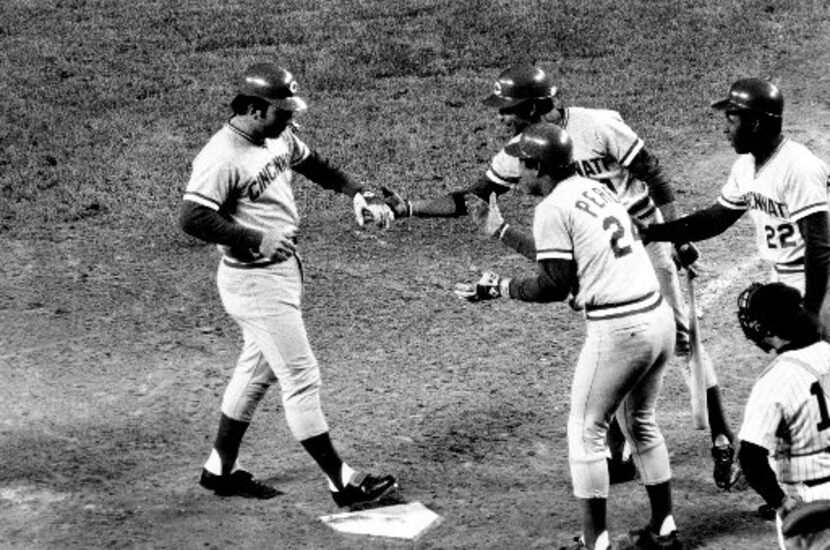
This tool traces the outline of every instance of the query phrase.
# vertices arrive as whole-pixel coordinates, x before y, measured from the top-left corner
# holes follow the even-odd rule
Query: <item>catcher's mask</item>
[[[802,333],[806,328],[809,333],[809,315],[804,311],[801,293],[797,290],[782,283],[774,283],[762,284],[754,282],[738,295],[738,319],[745,336],[767,353],[774,348],[764,340],[770,336],[776,336],[789,341],[800,341],[807,335]]]

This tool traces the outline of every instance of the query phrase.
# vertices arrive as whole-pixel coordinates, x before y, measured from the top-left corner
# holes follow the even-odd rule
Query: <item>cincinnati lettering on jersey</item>
[[[250,201],[256,201],[265,191],[268,187],[281,173],[289,169],[289,157],[287,154],[274,157],[267,163],[263,167],[250,184],[248,188],[248,193]]]
[[[789,218],[789,215],[787,207],[785,203],[777,202],[766,196],[753,192],[749,192],[744,196],[749,209],[753,209],[762,211],[772,216],[783,218]]]
[[[576,160],[575,163],[578,173],[584,177],[591,178],[595,178],[600,175],[608,173],[610,168],[605,157],[597,157],[599,158],[594,158],[582,160]]]
[[[608,189],[602,186],[596,185],[580,193],[584,199],[580,199],[575,202],[575,208],[583,211],[594,217],[598,217],[601,209],[610,203],[618,203],[620,202],[616,195]]]

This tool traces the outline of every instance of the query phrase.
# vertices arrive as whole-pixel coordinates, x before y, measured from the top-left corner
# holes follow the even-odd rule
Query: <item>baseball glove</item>
[[[460,298],[472,302],[477,302],[485,300],[489,300],[501,297],[509,284],[510,279],[500,277],[496,274],[488,271],[483,273],[477,282],[473,283],[457,283],[454,289],[455,294]]]

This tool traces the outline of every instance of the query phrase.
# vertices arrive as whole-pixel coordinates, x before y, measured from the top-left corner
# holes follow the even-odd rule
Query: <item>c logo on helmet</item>
[[[298,83],[294,80],[292,80],[289,84],[289,90],[292,94],[296,94],[299,89],[299,87]]]
[[[494,95],[498,96],[502,96],[502,87],[501,82],[497,81],[496,81],[494,85],[493,91]]]

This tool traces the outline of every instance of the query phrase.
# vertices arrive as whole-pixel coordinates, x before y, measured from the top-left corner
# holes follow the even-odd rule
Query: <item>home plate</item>
[[[319,518],[325,523],[337,531],[352,534],[414,540],[420,536],[427,530],[440,522],[441,516],[431,511],[419,502],[409,503],[344,513],[323,516]]]

